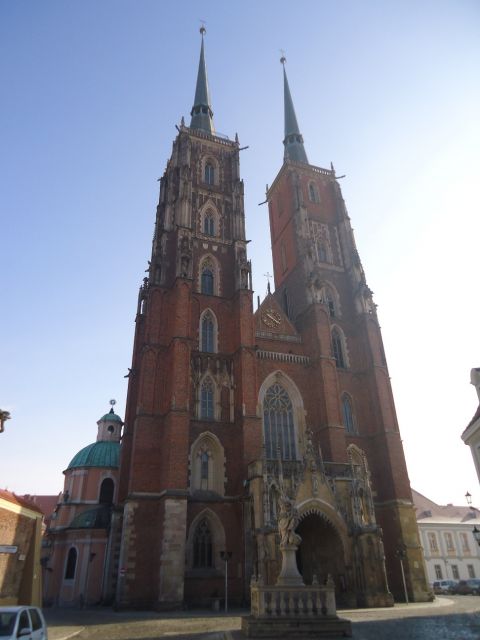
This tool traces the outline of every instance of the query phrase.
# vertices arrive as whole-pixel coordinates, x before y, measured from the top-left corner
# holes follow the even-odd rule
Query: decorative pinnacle
[[[203,39],[203,37],[206,32],[206,30],[205,26],[206,22],[204,20],[200,20],[201,24],[200,30],[199,30],[202,36]]]
[[[283,49],[280,49],[281,55],[280,61],[282,65],[285,65],[286,61],[285,52]]]

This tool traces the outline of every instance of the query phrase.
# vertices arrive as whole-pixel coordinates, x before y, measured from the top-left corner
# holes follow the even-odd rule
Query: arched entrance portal
[[[319,583],[323,585],[330,573],[335,583],[337,604],[342,602],[347,587],[346,580],[346,572],[342,542],[336,530],[332,525],[314,512],[302,519],[295,531],[301,536],[302,541],[297,552],[297,565],[306,585],[312,584],[313,575],[317,577]]]

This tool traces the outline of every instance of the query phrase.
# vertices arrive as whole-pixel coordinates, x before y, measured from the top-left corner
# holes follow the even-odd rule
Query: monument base
[[[337,638],[352,637],[352,631],[350,621],[336,617],[306,618],[291,617],[271,618],[257,618],[253,616],[247,616],[242,618],[242,632],[248,638]]]

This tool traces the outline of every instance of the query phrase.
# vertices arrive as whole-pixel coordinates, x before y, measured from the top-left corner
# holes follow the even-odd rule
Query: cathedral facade
[[[388,606],[403,595],[402,566],[410,599],[420,601],[429,597],[410,487],[376,311],[355,244],[349,218],[334,170],[309,164],[297,121],[284,66],[285,128],[283,164],[267,192],[271,234],[275,286],[254,312],[251,270],[245,233],[244,187],[240,172],[238,139],[230,140],[215,133],[207,79],[203,34],[194,104],[189,127],[182,119],[160,187],[149,273],[139,292],[133,353],[111,531],[111,596],[118,607],[169,608],[186,605],[207,605],[223,597],[227,571],[229,602],[248,603],[252,577],[274,585],[280,569],[278,514],[283,499],[294,505],[299,545],[296,564],[306,584],[334,579],[337,603],[352,606]]]

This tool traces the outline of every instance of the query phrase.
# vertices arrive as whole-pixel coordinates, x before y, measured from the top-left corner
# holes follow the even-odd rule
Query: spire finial
[[[308,164],[308,160],[306,154],[303,143],[303,138],[299,130],[298,124],[289,87],[285,66],[286,58],[282,49],[282,56],[280,60],[283,66],[284,84],[284,108],[285,130],[285,136],[283,143],[285,148],[284,155],[284,160],[294,160],[292,161]]]
[[[213,112],[211,108],[204,49],[204,36],[206,32],[205,21],[202,20],[200,29],[201,39],[201,46],[194,103],[191,112],[191,120],[190,127],[194,129],[198,129],[206,132],[210,134],[214,134],[213,116]]]
[[[280,62],[284,67],[286,62],[285,51],[282,49],[280,49],[281,55]]]

